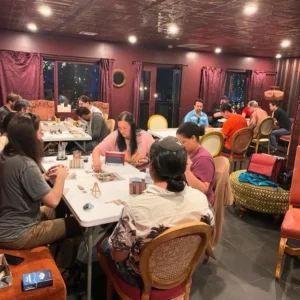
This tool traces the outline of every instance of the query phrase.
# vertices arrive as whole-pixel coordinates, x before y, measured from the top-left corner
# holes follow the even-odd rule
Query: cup
[[[80,161],[81,157],[81,151],[75,150],[77,151],[73,151],[73,159],[75,160],[79,159]]]
[[[89,159],[89,156],[83,156],[83,161],[84,163],[88,163]]]

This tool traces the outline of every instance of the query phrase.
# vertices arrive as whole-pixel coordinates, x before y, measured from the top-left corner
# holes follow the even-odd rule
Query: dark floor
[[[283,300],[290,299],[295,300],[300,299],[300,259],[286,256],[282,274],[280,281],[276,281],[274,277],[280,233],[279,235],[280,224],[275,224],[272,217],[267,215],[251,212],[246,212],[241,218],[239,207],[228,207],[225,213],[225,221],[222,238],[215,252],[217,260],[210,260],[206,265],[200,264],[193,277],[193,282],[190,297],[191,300],[236,300]],[[93,299],[105,300],[105,277],[101,272],[100,268],[96,262],[93,267]],[[81,298],[74,292],[67,297],[68,300],[86,299],[85,296]],[[86,282],[82,282],[82,290]]]

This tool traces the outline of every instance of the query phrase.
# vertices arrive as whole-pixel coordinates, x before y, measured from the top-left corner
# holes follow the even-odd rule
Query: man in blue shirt
[[[209,125],[207,116],[203,111],[202,113],[203,107],[203,102],[201,99],[197,99],[194,103],[194,110],[190,111],[186,116],[185,115],[184,122],[192,122],[198,125],[198,126],[203,125],[206,127]]]

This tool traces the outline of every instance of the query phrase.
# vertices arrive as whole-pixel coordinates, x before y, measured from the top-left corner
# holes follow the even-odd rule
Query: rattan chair
[[[270,136],[272,132],[274,124],[274,119],[271,117],[266,117],[260,124],[258,130],[257,137],[252,140],[253,145],[250,144],[250,148],[251,147],[255,148],[255,153],[257,153],[260,145],[262,145],[267,144],[268,154],[270,153]]]
[[[244,163],[246,159],[246,152],[252,140],[253,136],[253,130],[250,128],[243,128],[239,130],[233,135],[231,142],[231,151],[232,152],[228,153],[221,152],[221,155],[227,157],[229,160],[231,164],[231,169],[233,166],[233,172],[236,168],[236,163],[239,162],[240,164],[240,169],[244,168]]]
[[[166,119],[163,116],[156,114],[154,115],[153,115],[149,118],[147,126],[148,126],[148,129],[152,130],[156,130],[168,128],[168,123]]]
[[[113,119],[108,119],[106,122],[107,128],[108,126],[109,133],[112,133],[114,131],[115,127],[115,120]]]
[[[131,286],[124,282],[109,264],[103,253],[100,243],[97,244],[99,262],[103,270],[107,276],[107,300],[112,300],[112,288],[114,288],[121,299],[128,300],[135,300],[139,299],[146,300],[165,299],[172,300],[188,300],[189,298],[192,275],[198,264],[201,256],[204,252],[211,237],[212,228],[204,222],[192,222],[172,227],[145,245],[141,252],[140,263],[140,271],[144,286],[142,290]]]
[[[214,157],[218,156],[220,152],[224,145],[224,139],[223,135],[219,132],[213,131],[214,132],[209,132],[202,136],[200,139],[199,143]]]

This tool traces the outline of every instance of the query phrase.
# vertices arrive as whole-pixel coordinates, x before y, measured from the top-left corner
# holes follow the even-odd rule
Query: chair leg
[[[287,241],[287,238],[281,238],[280,241],[278,253],[277,265],[276,266],[275,276],[278,280],[279,279],[281,275],[281,271],[283,256],[284,254]]]
[[[270,142],[267,143],[268,154],[270,154]]]
[[[260,143],[256,142],[255,153],[258,153],[259,144]]]
[[[191,283],[187,283],[187,284],[185,288],[185,295],[184,300],[189,300],[189,298],[191,287]]]
[[[107,277],[107,281],[106,292],[106,300],[112,300],[113,298],[112,299],[113,295],[113,288],[111,280]]]

